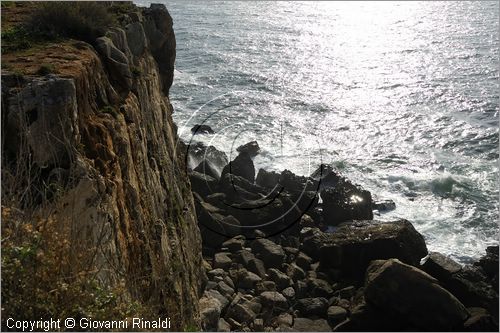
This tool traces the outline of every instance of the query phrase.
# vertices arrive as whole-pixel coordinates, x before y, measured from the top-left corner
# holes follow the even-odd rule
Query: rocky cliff
[[[72,253],[72,267],[82,267],[95,273],[100,284],[106,286],[125,284],[125,298],[152,306],[157,315],[171,317],[172,330],[198,326],[198,303],[201,275],[201,241],[189,181],[185,173],[184,159],[177,147],[178,139],[168,95],[172,81],[175,56],[175,39],[170,15],[162,4],[142,9],[137,8],[120,17],[120,25],[110,29],[91,45],[77,40],[65,40],[15,54],[5,54],[2,72],[2,157],[3,207],[15,207],[54,222],[61,238],[67,239]]]

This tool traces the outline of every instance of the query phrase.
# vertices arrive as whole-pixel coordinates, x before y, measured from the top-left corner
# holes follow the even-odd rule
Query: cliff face
[[[66,230],[74,253],[81,253],[73,260],[95,271],[100,282],[105,285],[125,283],[127,297],[154,306],[158,314],[171,317],[172,329],[184,329],[191,325],[198,325],[198,302],[201,277],[201,243],[189,181],[185,173],[184,158],[178,148],[176,127],[172,120],[173,110],[168,98],[168,91],[172,81],[175,56],[175,41],[171,18],[163,5],[154,5],[124,16],[122,27],[111,29],[92,46],[78,41],[63,42],[12,60],[22,62],[27,75],[21,77],[5,69],[2,73],[2,154],[4,187],[10,180],[13,185],[4,191],[3,202],[14,200],[22,207],[36,208],[57,222],[59,230]],[[41,76],[34,73],[40,62],[54,64],[57,74]],[[27,189],[21,196],[17,187]]]

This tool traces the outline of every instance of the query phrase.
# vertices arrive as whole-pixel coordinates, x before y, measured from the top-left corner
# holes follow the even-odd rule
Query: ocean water
[[[236,146],[257,139],[263,152],[255,159],[256,169],[287,170],[308,176],[321,162],[335,165],[343,174],[372,192],[377,199],[393,199],[397,206],[395,210],[376,217],[384,220],[407,218],[425,236],[429,249],[445,253],[464,263],[481,255],[487,246],[498,243],[499,185],[498,181],[499,127],[499,2],[292,2],[213,2],[205,3],[166,1],[166,5],[172,15],[177,42],[176,75],[170,93],[181,138],[191,140],[191,126],[200,123],[208,124],[216,131],[216,135],[197,135],[196,139],[214,145],[234,158]]]

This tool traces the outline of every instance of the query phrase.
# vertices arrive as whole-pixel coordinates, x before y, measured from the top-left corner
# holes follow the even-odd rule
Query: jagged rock
[[[307,227],[317,227],[318,225],[310,215],[304,214],[301,218],[299,222],[300,227],[302,228]]]
[[[380,212],[386,212],[394,210],[396,207],[396,205],[394,201],[389,199],[386,200],[378,201],[373,202],[372,210],[377,210]]]
[[[262,280],[258,275],[252,272],[247,271],[246,269],[242,269],[239,274],[238,285],[239,288],[248,289],[254,289],[256,284]]]
[[[211,270],[207,272],[207,275],[212,279],[217,276],[222,276],[226,275],[226,272],[221,268],[218,268]]]
[[[292,331],[301,332],[327,332],[332,330],[325,319],[318,319],[314,320],[306,318],[295,318],[294,320],[294,324],[292,328]]]
[[[191,128],[191,132],[194,134],[213,134],[215,133],[212,128],[209,125],[197,124]]]
[[[288,309],[288,304],[287,300],[281,293],[274,291],[265,291],[260,294],[260,299],[263,306],[268,309],[271,309],[276,313],[280,311],[284,311]]]
[[[260,148],[257,142],[258,141],[252,141],[240,146],[236,149],[241,155],[241,153],[245,153],[252,157],[257,155],[260,151]]]
[[[227,194],[221,193],[214,193],[205,197],[205,202],[209,203],[214,206],[220,208],[224,209],[224,203],[227,202],[226,195]]]
[[[328,282],[324,280],[316,278],[310,278],[307,280],[308,286],[308,288],[312,297],[323,297],[328,298],[332,296],[334,291],[333,290]]]
[[[480,308],[468,308],[470,316],[464,324],[464,330],[467,332],[498,332],[499,327],[498,324],[488,312],[486,309]]]
[[[297,301],[296,307],[302,316],[308,316],[306,317],[315,316],[326,317],[327,313],[328,304],[328,300],[325,298],[319,297],[317,298],[304,298]]]
[[[218,180],[221,178],[217,169],[211,162],[204,159],[198,165],[193,171],[196,172],[212,177],[214,179]],[[207,194],[212,194],[213,190],[214,192],[215,187],[211,187],[211,191]]]
[[[231,265],[232,261],[230,257],[229,258],[228,253],[216,253],[214,257],[213,267],[215,268],[228,269]]]
[[[284,170],[280,175],[279,183],[286,191],[291,192],[296,192],[300,193],[308,191],[317,192],[318,190],[318,186],[317,182],[310,178],[296,175],[288,170]]]
[[[227,156],[224,152],[220,151],[213,146],[212,145],[208,146],[201,142],[196,142],[186,146],[185,155],[188,161],[188,165],[193,168],[197,165],[204,160],[209,162],[217,169],[219,174],[223,167],[228,164],[228,160]]]
[[[248,324],[252,322],[256,317],[256,315],[249,307],[244,304],[236,304],[228,310],[228,314],[227,315],[228,317],[233,319],[242,324]]]
[[[230,324],[231,330],[232,331],[238,331],[242,329],[242,325],[239,322],[232,318],[226,318],[227,322]]]
[[[310,257],[315,258],[320,258],[320,249],[329,236],[321,231],[317,228],[303,228],[300,233],[300,244],[301,242],[300,250],[306,254]]]
[[[268,271],[269,278],[276,283],[278,290],[282,290],[292,285],[292,281],[289,276],[275,268],[269,268]]]
[[[262,278],[264,278],[266,275],[266,271],[265,266],[262,260],[255,258],[254,258],[248,261],[247,269],[253,272]]]
[[[225,297],[218,291],[214,289],[211,290],[208,290],[204,292],[204,296],[208,297],[209,298],[214,298],[218,300],[220,304],[221,310],[222,313],[229,304],[229,300]]]
[[[236,262],[240,263],[244,266],[247,267],[250,261],[251,260],[255,258],[255,255],[251,252],[245,249],[241,249],[243,250],[238,251],[235,257]]]
[[[344,180],[332,188],[326,188],[321,191],[321,197],[323,201],[323,214],[324,222],[328,225],[337,225],[340,223],[351,220],[369,220],[373,219],[372,200],[370,192],[363,189],[353,184],[348,181]]]
[[[218,183],[216,179],[206,174],[201,173],[196,171],[189,172],[189,177],[191,182],[191,186],[193,191],[199,194],[203,197],[210,195],[214,192]]]
[[[255,177],[255,169],[253,161],[248,153],[240,153],[236,158],[223,168],[221,175],[222,179],[226,174],[230,174],[240,176],[248,181],[253,184]]]
[[[354,221],[340,225],[334,233],[328,234],[316,233],[312,236],[317,238],[313,243],[320,246],[320,262],[323,270],[331,268],[340,269],[343,275],[352,277],[356,279],[362,279],[365,270],[371,260],[397,258],[406,263],[418,266],[421,259],[427,255],[427,248],[423,238],[406,219],[392,222],[364,221]]]
[[[234,293],[234,289],[229,286],[228,284],[223,281],[219,281],[217,285],[217,289],[223,296],[228,297],[232,296]]]
[[[429,256],[425,262],[422,266],[422,268],[424,271],[440,281],[443,280],[450,279],[454,273],[459,272],[462,268],[462,266],[451,259],[452,258],[447,257],[440,253],[436,252],[429,252]]]
[[[265,188],[273,189],[276,185],[278,185],[280,177],[280,174],[276,172],[271,171],[269,172],[263,169],[259,169],[256,180],[256,184]]]
[[[245,242],[244,238],[241,236],[236,236],[226,241],[221,245],[226,248],[233,253],[234,253],[243,249]]]
[[[96,39],[95,48],[101,54],[108,69],[112,80],[115,86],[119,88],[118,90],[121,91],[123,96],[126,96],[132,87],[132,74],[130,70],[129,63],[127,56],[115,46],[110,38],[106,37],[100,37]]]
[[[229,332],[231,331],[231,327],[229,323],[223,318],[220,318],[218,322],[217,329],[218,332]]]
[[[338,306],[331,306],[327,309],[327,313],[328,321],[332,327],[334,327],[339,324],[347,318],[347,316],[348,312],[343,308]]]
[[[425,330],[452,330],[460,328],[469,315],[465,307],[450,293],[439,285],[437,280],[419,269],[403,263],[395,258],[387,260],[377,260],[372,262],[367,270],[364,295],[367,301],[383,311],[388,312],[405,319],[414,326]]]
[[[488,246],[486,250],[486,255],[480,258],[481,259],[477,262],[473,264],[482,268],[484,272],[491,282],[491,284],[498,294],[499,276],[499,269],[498,271],[499,264],[499,245],[495,246]]]
[[[215,298],[209,297],[202,297],[199,302],[200,316],[201,325],[204,330],[212,330],[216,328],[218,323],[219,318],[221,313],[221,305],[219,301]]]
[[[217,190],[225,194],[226,196],[226,205],[233,203],[239,203],[254,200],[259,200],[264,198],[265,190],[259,186],[252,183],[248,180],[242,177],[232,174],[227,173],[223,173],[219,181],[218,185]]]
[[[312,258],[302,252],[299,252],[296,259],[296,264],[304,270],[306,271],[309,270],[310,266],[312,262]]]
[[[258,254],[259,258],[264,262],[267,267],[280,267],[283,262],[285,258],[285,254],[281,246],[268,239],[262,238],[264,239],[257,239],[251,242],[250,246],[254,252]]]
[[[147,40],[143,26],[140,22],[135,22],[128,24],[125,28],[126,35],[129,49],[134,56],[139,57],[143,54],[147,44]]]
[[[305,278],[306,276],[304,270],[297,265],[292,263],[288,266],[287,271],[288,276],[292,278],[292,280],[296,281],[297,280],[301,280]]]
[[[295,291],[293,287],[288,287],[284,289],[283,288],[282,294],[289,300],[293,300],[295,297]]]
[[[337,172],[329,165],[325,164],[321,164],[311,175],[310,177],[315,180],[320,182],[320,188],[333,187],[337,186],[337,185],[342,178],[342,176]]]
[[[223,282],[227,284],[230,288],[235,289],[235,286],[233,280],[228,276],[224,276],[223,278]]]

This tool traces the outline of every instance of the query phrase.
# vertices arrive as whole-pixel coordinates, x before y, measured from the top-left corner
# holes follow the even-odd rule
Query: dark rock
[[[209,176],[217,180],[221,179],[220,178],[220,175],[218,170],[217,169],[211,162],[204,159],[198,165],[193,171],[196,172]]]
[[[228,160],[227,156],[224,152],[220,151],[213,146],[207,146],[201,142],[196,142],[186,146],[186,152],[188,165],[192,168],[196,166],[201,162],[205,160],[211,163],[218,171],[217,173],[219,174],[223,167],[228,164]]]
[[[321,298],[304,298],[297,301],[296,307],[302,316],[308,316],[306,317],[314,316],[325,317],[326,319],[328,304],[328,300],[320,297]]]
[[[222,243],[222,246],[226,248],[230,251],[234,253],[243,249],[245,242],[244,238],[241,236],[236,236]]]
[[[308,286],[308,288],[312,297],[323,297],[328,298],[332,296],[334,291],[328,282],[324,280],[316,278],[310,278],[307,280]]]
[[[236,203],[244,201],[253,200],[258,200],[264,198],[265,189],[259,186],[254,184],[250,181],[242,177],[232,174],[226,173],[221,176],[217,188],[217,190],[225,194],[226,196],[226,205],[229,203]]]
[[[380,212],[386,212],[394,210],[396,207],[396,205],[394,201],[389,199],[380,201],[373,202],[372,210],[377,210]]]
[[[246,306],[242,304],[236,304],[228,310],[228,312],[227,317],[231,318],[242,324],[248,324],[252,322],[256,317],[256,314],[250,309]]]
[[[252,157],[257,155],[260,151],[260,148],[257,142],[258,141],[252,141],[240,146],[236,149],[240,154],[245,153]]]
[[[481,267],[488,278],[490,280],[491,284],[498,294],[499,276],[499,245],[496,246],[491,246],[487,247],[486,251],[486,255],[480,258],[474,265]]]
[[[253,331],[257,331],[260,332],[264,330],[264,323],[263,319],[259,318],[256,318],[253,322]]]
[[[255,259],[255,257],[253,253],[245,249],[241,250],[235,255],[235,261],[242,264],[246,267],[248,266],[249,262],[253,259]]]
[[[262,238],[264,239],[257,239],[252,241],[250,245],[252,249],[265,264],[268,267],[281,267],[282,264],[285,258],[285,253],[281,246],[268,239]]]
[[[270,268],[268,271],[269,278],[276,283],[278,290],[282,290],[292,285],[292,281],[289,276],[275,268]]]
[[[304,214],[301,218],[299,224],[301,228],[308,227],[318,227],[318,225],[310,215]]]
[[[348,299],[352,298],[355,294],[356,292],[356,288],[353,286],[349,286],[336,291],[335,291],[334,295],[342,299]]]
[[[219,208],[224,209],[226,208],[224,203],[227,201],[226,198],[226,194],[222,193],[214,193],[205,197],[205,202],[209,203],[214,206]]]
[[[228,269],[231,265],[232,261],[230,257],[229,258],[228,253],[222,253],[216,253],[214,257],[213,267],[215,268]]]
[[[254,289],[257,283],[261,281],[262,280],[259,276],[252,272],[247,271],[246,269],[241,269],[239,275],[238,282],[237,284],[239,288],[248,289]]]
[[[335,187],[343,177],[330,166],[331,165],[321,164],[311,175],[310,177],[315,180],[320,182],[320,188]]]
[[[403,263],[395,258],[387,260],[377,260],[372,262],[367,270],[365,289],[365,295],[366,301],[380,309],[405,319],[409,323],[420,329],[441,331],[455,330],[460,328],[469,315],[463,304],[450,293],[439,285],[437,280],[419,269]]]
[[[320,261],[323,271],[331,268],[340,269],[343,275],[358,279],[362,279],[370,260],[396,258],[408,264],[418,266],[421,259],[427,255],[427,248],[423,238],[406,219],[392,222],[364,221],[355,221],[340,225],[334,233],[329,234],[315,233],[316,241],[311,243],[320,244]]]
[[[229,323],[223,318],[220,318],[218,322],[217,329],[218,332],[229,332],[231,331],[231,327]]]
[[[256,258],[252,258],[254,259],[249,260],[247,267],[250,271],[256,274],[262,278],[264,278],[266,275],[266,271],[265,266],[262,260]]]
[[[300,250],[306,254],[310,257],[315,258],[320,258],[320,249],[328,238],[330,236],[322,232],[317,228],[303,228],[300,233],[300,239],[301,245]]]
[[[299,332],[327,332],[332,330],[325,319],[316,319],[316,320],[305,318],[295,318],[294,320],[294,324],[292,328],[292,331]]]
[[[287,300],[281,293],[273,291],[265,291],[260,294],[260,299],[262,304],[264,308],[268,309],[272,309],[273,313],[278,313],[282,311],[286,311],[288,308],[288,304]]]
[[[222,277],[227,274],[226,273],[222,268],[218,268],[211,270],[207,272],[208,277],[211,279],[212,279],[217,276],[221,276]]]
[[[280,175],[279,183],[286,191],[291,192],[296,192],[300,193],[308,191],[312,191],[315,194],[318,190],[318,182],[310,178],[296,175],[288,170],[284,170]]]
[[[234,289],[229,286],[228,284],[223,281],[220,281],[217,286],[217,290],[224,296],[229,298],[230,297],[234,294]]]
[[[283,289],[282,293],[287,299],[291,300],[295,299],[295,291],[293,287],[288,287],[284,289]]]
[[[488,311],[482,308],[468,308],[470,316],[464,324],[465,331],[470,332],[498,332],[499,328],[498,323],[494,319],[488,312]]]
[[[242,324],[239,323],[239,322],[232,318],[226,318],[226,319],[229,324],[231,328],[231,331],[240,331],[242,328]]]
[[[334,327],[344,321],[347,317],[348,312],[344,308],[337,306],[330,306],[327,310],[327,315],[329,324],[333,327]]]
[[[276,285],[273,281],[269,281],[265,280],[267,281],[262,281],[256,284],[256,288],[255,289],[257,294],[259,294],[266,291],[276,291]]]
[[[298,281],[294,284],[294,288],[296,293],[296,298],[304,298],[308,296],[308,292],[307,283],[304,281]]]
[[[459,272],[462,268],[462,266],[451,259],[452,258],[447,257],[440,253],[436,252],[429,252],[429,256],[425,262],[422,266],[422,268],[424,271],[440,281],[450,279],[454,273]]]
[[[296,264],[304,270],[306,271],[309,270],[310,266],[312,262],[312,258],[311,258],[304,253],[300,252],[297,256],[296,260]]]
[[[256,180],[256,184],[265,188],[269,188],[270,189],[274,188],[278,185],[280,177],[280,174],[276,172],[271,171],[269,172],[263,169],[259,169]]]
[[[340,182],[336,187],[330,188],[326,188],[321,191],[321,197],[323,201],[323,212],[324,222],[328,225],[332,225],[334,226],[346,221],[355,220],[369,220],[373,219],[372,200],[370,192],[362,189],[361,187],[354,185],[348,181],[346,180]]]
[[[211,127],[207,125],[199,124],[197,124],[191,128],[191,132],[194,134],[213,134],[215,133]]]
[[[253,184],[255,177],[255,170],[253,161],[248,153],[240,153],[236,158],[223,168],[221,178],[226,174],[230,174],[240,176],[248,181]]]
[[[201,173],[196,171],[191,171],[189,175],[192,191],[197,193],[204,197],[213,193],[215,190],[218,183],[216,179],[206,174]]]
[[[304,279],[306,276],[304,270],[297,265],[292,263],[292,264],[288,266],[287,271],[287,275],[295,281]]]
[[[207,297],[209,297],[214,298],[218,300],[221,306],[221,312],[223,312],[229,303],[229,300],[220,293],[219,291],[213,289],[211,290],[205,291],[204,295]]]
[[[228,276],[224,276],[223,278],[223,282],[227,284],[230,288],[235,289],[235,286],[233,280]]]

